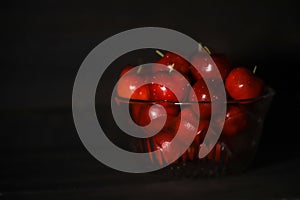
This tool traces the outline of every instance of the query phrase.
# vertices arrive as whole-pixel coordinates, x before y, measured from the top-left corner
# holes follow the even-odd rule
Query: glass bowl
[[[268,87],[263,94],[255,99],[233,100],[227,100],[226,115],[224,125],[220,136],[210,152],[204,158],[199,158],[198,154],[202,143],[207,133],[207,127],[209,123],[216,125],[219,121],[210,121],[210,118],[204,119],[200,117],[195,119],[200,120],[197,128],[197,132],[192,143],[177,160],[159,170],[152,173],[175,176],[179,175],[190,176],[216,176],[231,173],[241,172],[247,169],[253,160],[258,146],[263,127],[264,122],[275,92],[272,88]],[[166,112],[166,121],[163,128],[154,136],[146,137],[149,132],[145,131],[145,138],[129,137],[124,137],[122,142],[124,149],[134,152],[141,153],[145,153],[159,149],[163,151],[164,142],[168,142],[172,140],[178,129],[177,122],[180,117],[182,109],[188,109],[193,110],[194,106],[200,106],[201,113],[201,106],[209,104],[208,102],[189,102],[177,103],[161,101],[161,102],[125,99],[115,95],[114,102],[117,108],[123,110],[129,109],[131,119],[128,119],[128,115],[123,117],[124,123],[135,123],[143,126],[150,122],[147,116],[151,117],[151,110],[149,115],[149,109],[152,105],[157,104],[162,105]],[[168,160],[160,154],[155,154],[150,160],[162,163]],[[140,113],[147,113],[146,117]],[[187,128],[194,128],[189,126],[187,122]],[[154,118],[157,117],[155,111]]]

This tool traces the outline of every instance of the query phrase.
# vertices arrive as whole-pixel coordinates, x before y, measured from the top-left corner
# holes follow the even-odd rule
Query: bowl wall
[[[265,94],[257,98],[239,101],[233,100],[227,101],[227,112],[224,125],[222,128],[222,132],[217,142],[209,153],[205,157],[200,159],[198,155],[199,150],[204,139],[207,134],[207,124],[212,123],[213,127],[218,125],[218,121],[211,121],[209,117],[201,118],[201,109],[203,109],[203,104],[207,106],[208,102],[186,102],[182,103],[162,102],[128,100],[115,96],[115,106],[119,109],[121,114],[129,111],[130,117],[127,115],[122,116],[123,123],[135,123],[142,126],[147,125],[151,119],[159,121],[161,116],[166,116],[166,122],[161,130],[159,130],[155,136],[146,137],[149,132],[145,131],[145,138],[127,137],[123,142],[128,150],[135,152],[143,153],[157,150],[164,151],[163,146],[165,142],[170,142],[176,134],[178,130],[178,120],[180,122],[182,110],[186,110],[193,111],[196,105],[200,107],[200,116],[195,115],[200,124],[197,128],[197,133],[192,144],[177,160],[166,167],[154,173],[177,174],[192,176],[207,176],[239,172],[245,170],[251,163],[255,155],[263,129],[264,121],[275,93],[272,88],[268,88]],[[166,112],[154,111],[154,116],[151,116],[151,106],[157,104],[162,105]],[[150,159],[154,162],[167,162],[169,158],[163,157],[159,153]],[[193,125],[194,119],[185,118],[186,123]]]

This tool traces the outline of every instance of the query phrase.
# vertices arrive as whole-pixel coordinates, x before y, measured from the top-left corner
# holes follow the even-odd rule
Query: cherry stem
[[[206,52],[210,55],[211,55],[211,52],[207,46],[202,46],[202,44],[200,43],[198,43],[198,52],[201,52],[203,49],[207,51]]]
[[[164,57],[164,55],[161,51],[157,50],[156,51],[156,52],[159,56]]]
[[[206,50],[209,55],[211,55],[211,52],[207,46],[202,47]]]
[[[137,73],[137,74],[141,74],[140,73],[143,67],[141,64],[138,68]]]
[[[255,74],[257,69],[257,65],[255,65],[253,70],[252,73]]]

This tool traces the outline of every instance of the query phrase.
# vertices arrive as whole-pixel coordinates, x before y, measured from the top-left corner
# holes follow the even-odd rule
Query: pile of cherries
[[[223,54],[216,53],[202,48],[202,50],[195,53],[192,57],[192,62],[190,63],[180,56],[172,52],[168,52],[161,54],[161,58],[154,64],[150,67],[141,67],[127,66],[122,69],[117,87],[117,93],[119,97],[131,100],[130,107],[130,114],[134,122],[141,126],[146,126],[152,121],[152,130],[160,122],[162,117],[166,117],[166,122],[161,130],[158,126],[158,133],[146,139],[141,139],[140,150],[144,152],[167,149],[169,142],[173,139],[177,132],[180,122],[184,123],[184,135],[186,135],[197,132],[194,141],[180,158],[183,162],[192,161],[198,157],[199,148],[206,134],[211,117],[211,104],[201,102],[211,102],[219,97],[215,95],[211,97],[205,81],[222,81],[225,87],[227,100],[250,100],[243,103],[231,104],[227,105],[226,115],[221,137],[232,138],[241,133],[249,126],[249,116],[247,113],[247,105],[264,93],[266,87],[263,81],[252,71],[248,68],[243,66],[232,66],[228,58]],[[222,150],[222,146],[219,141],[206,158],[218,161]],[[155,157],[161,163],[168,161],[168,158],[165,158],[158,152]],[[175,91],[165,86],[170,84],[175,84]],[[181,107],[175,102],[187,102],[186,106]],[[153,82],[144,84],[149,78],[150,75]],[[130,73],[126,73],[133,68],[136,71]],[[191,64],[192,63],[197,63],[197,69]],[[200,113],[195,112],[198,105]],[[161,82],[168,83],[165,85],[157,84]],[[174,70],[180,72],[175,74]],[[151,106],[157,104],[162,106]],[[147,134],[147,128],[144,133]],[[225,157],[228,159],[228,153]],[[194,92],[190,92],[192,88]]]

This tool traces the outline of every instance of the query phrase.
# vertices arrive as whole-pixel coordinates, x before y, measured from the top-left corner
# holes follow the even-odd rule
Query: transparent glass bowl
[[[232,107],[242,107],[244,117],[247,121],[244,125],[237,118],[236,125],[233,119],[228,127],[225,123],[218,141],[208,155],[200,159],[198,155],[199,150],[205,136],[207,130],[203,129],[201,133],[196,136],[193,142],[183,155],[179,157],[176,161],[158,171],[152,172],[156,174],[194,176],[216,176],[224,174],[240,172],[246,170],[254,159],[262,132],[264,122],[275,92],[272,88],[268,87],[265,91],[263,95],[253,99],[233,100],[227,100],[227,112]],[[134,152],[147,152],[157,150],[157,141],[152,137],[147,138],[125,137],[122,142],[127,149]],[[146,108],[156,103],[152,101],[146,101],[128,100],[115,96],[115,100],[116,105],[119,109],[128,110],[128,105],[130,113],[134,121],[140,123],[139,119],[134,119],[135,111],[131,108],[136,105],[142,108]],[[201,105],[208,102],[184,102],[183,108],[188,107],[192,109],[195,104]],[[180,103],[164,102],[163,106],[168,107],[179,106]],[[168,126],[172,127],[176,127],[175,122],[169,119]],[[163,162],[165,158],[157,157],[152,158]],[[176,129],[174,129],[174,133],[172,133],[172,128],[168,129],[171,134],[176,134]],[[124,116],[125,124],[127,120],[132,122],[132,119],[126,119]],[[149,111],[140,109],[139,112],[147,112]],[[230,117],[233,118],[235,113],[233,112]],[[218,123],[216,122],[210,121],[210,123]],[[237,112],[238,116],[241,113]]]

